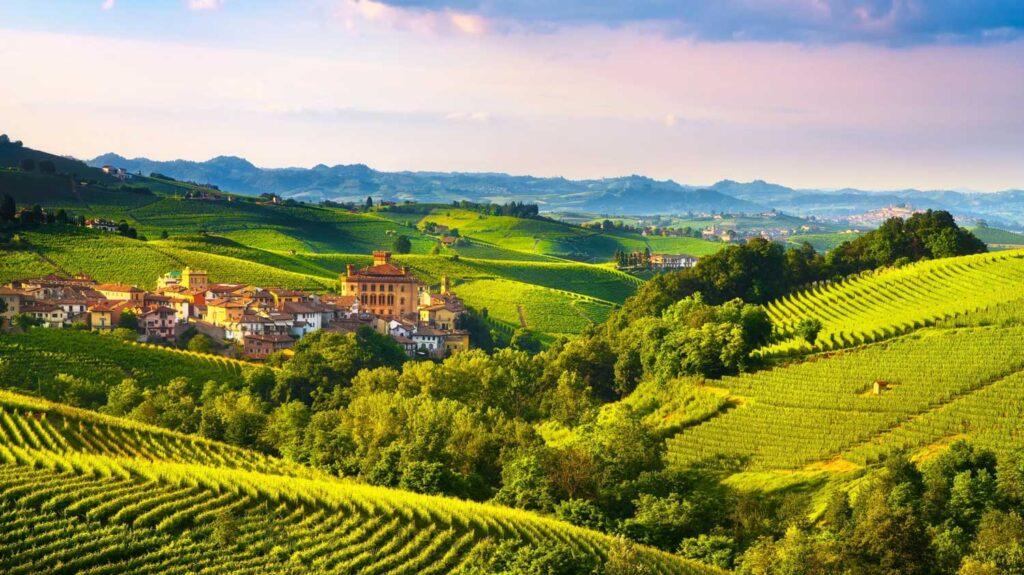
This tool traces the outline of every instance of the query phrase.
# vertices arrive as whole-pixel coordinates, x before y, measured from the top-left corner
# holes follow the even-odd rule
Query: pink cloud
[[[214,10],[221,8],[223,4],[223,0],[186,0],[186,6],[189,10],[198,11]]]
[[[338,15],[344,22],[347,29],[356,29],[362,24],[372,24],[383,25],[389,28],[432,34],[451,34],[477,36],[486,33],[490,27],[489,22],[481,16],[447,9],[441,10],[413,9],[397,7],[373,0],[344,0],[338,11]]]

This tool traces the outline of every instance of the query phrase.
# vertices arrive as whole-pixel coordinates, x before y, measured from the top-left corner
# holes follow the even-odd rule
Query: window
[[[388,285],[388,292],[393,292],[394,290],[394,286],[392,285]]]

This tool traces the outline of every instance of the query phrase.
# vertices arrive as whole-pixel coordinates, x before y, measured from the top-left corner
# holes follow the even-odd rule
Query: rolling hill
[[[8,573],[311,573],[453,573],[467,566],[477,549],[483,551],[495,541],[514,540],[527,544],[560,545],[600,565],[619,543],[611,537],[521,511],[344,482],[257,453],[0,391],[0,495],[5,505],[0,517],[0,569]],[[653,573],[701,574],[719,571],[649,548],[638,548],[632,560]]]

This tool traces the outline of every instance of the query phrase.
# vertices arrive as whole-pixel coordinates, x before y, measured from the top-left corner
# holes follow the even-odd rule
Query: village
[[[340,294],[319,294],[295,290],[235,283],[211,283],[208,272],[187,267],[158,277],[155,290],[149,291],[133,285],[103,284],[82,273],[67,277],[55,275],[13,281],[0,288],[0,297],[6,305],[2,317],[10,324],[36,325],[55,329],[74,328],[106,333],[121,328],[135,330],[139,342],[174,345],[187,335],[202,334],[216,342],[236,347],[249,359],[262,360],[275,353],[289,354],[296,341],[316,330],[350,334],[365,325],[394,339],[410,357],[441,358],[470,349],[469,334],[455,325],[467,311],[463,302],[452,292],[448,276],[444,276],[436,293],[406,267],[392,264],[390,251],[374,251],[372,265],[361,269],[349,264],[340,279]]]

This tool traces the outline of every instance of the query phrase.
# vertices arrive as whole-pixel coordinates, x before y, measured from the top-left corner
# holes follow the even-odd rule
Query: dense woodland
[[[714,463],[688,470],[666,465],[664,435],[625,399],[641,384],[666,384],[686,376],[711,379],[760,367],[751,352],[772,341],[772,326],[761,304],[806,285],[877,267],[983,251],[985,247],[943,212],[927,212],[904,221],[896,219],[822,257],[807,245],[793,250],[761,239],[729,247],[687,270],[659,275],[644,285],[607,323],[543,349],[524,334],[490,340],[483,321],[467,320],[487,346],[440,361],[410,361],[393,341],[367,328],[345,335],[316,332],[298,342],[293,358],[272,357],[267,366],[248,370],[237,383],[178,377],[156,384],[127,379],[107,389],[69,375],[52,387],[35,390],[46,397],[171,429],[254,448],[371,484],[486,501],[539,512],[743,573],[827,573],[842,567],[856,573],[954,573],[965,556],[1020,567],[1022,465],[960,444],[921,468],[899,457],[892,458],[851,506],[842,491],[834,494],[820,523],[808,523],[806,494],[757,495],[738,492],[720,482],[723,469]],[[598,567],[551,550],[501,545],[479,557],[481,573],[591,573]]]

